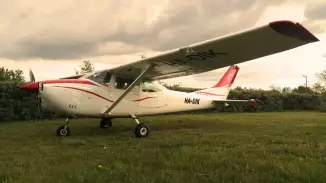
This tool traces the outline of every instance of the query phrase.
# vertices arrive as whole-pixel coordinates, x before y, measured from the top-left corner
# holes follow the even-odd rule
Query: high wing
[[[58,79],[76,79],[80,78],[86,74],[80,74],[78,75],[68,76],[60,78]]]
[[[143,78],[143,80],[155,80],[164,79],[201,73],[225,67],[230,65],[244,62],[284,51],[310,43],[319,41],[318,39],[301,25],[297,23],[289,21],[276,21],[263,26],[248,30],[225,36],[197,43],[181,48],[175,49],[153,57],[142,59],[138,61],[108,70],[118,76],[133,78],[137,78],[145,67],[148,65],[154,65]]]
[[[256,105],[260,104],[261,105],[265,105],[262,102],[256,99],[252,99],[248,100],[213,100],[213,101],[217,107],[235,106],[243,106]]]

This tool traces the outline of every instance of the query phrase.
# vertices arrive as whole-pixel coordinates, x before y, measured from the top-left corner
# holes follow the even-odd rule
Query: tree
[[[23,71],[18,69],[16,70],[10,70],[3,67],[0,67],[0,81],[13,81],[24,82],[25,80],[24,76],[23,75]]]
[[[282,93],[291,93],[292,91],[293,90],[289,87],[285,87],[282,89]]]
[[[93,63],[92,63],[88,60],[84,60],[83,63],[78,67],[80,67],[79,69],[75,69],[75,71],[76,75],[81,74],[90,73],[88,72],[93,72],[95,69],[93,65]]]
[[[319,94],[325,94],[326,92],[326,88],[319,83],[315,83],[312,88],[313,91]]]
[[[306,93],[311,93],[311,94],[315,92],[309,87],[301,86],[297,86],[299,87],[293,88],[292,92],[295,93],[303,93],[301,94]]]
[[[318,80],[313,86],[313,90],[318,93],[322,94],[324,93],[325,95],[326,91],[326,70],[325,70],[321,72],[316,74],[316,76]]]
[[[281,92],[282,91],[281,87],[274,85],[272,85],[268,87],[271,89],[271,90]]]
[[[326,70],[325,70],[321,72],[316,74],[316,76],[318,80],[318,81],[320,84],[325,86],[326,84]]]

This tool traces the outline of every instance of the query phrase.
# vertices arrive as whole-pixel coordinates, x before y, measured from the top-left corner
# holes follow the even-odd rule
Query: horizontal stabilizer
[[[262,102],[256,99],[251,99],[249,100],[213,100],[214,103],[219,107],[236,106],[241,106],[258,105],[258,104],[265,105]]]

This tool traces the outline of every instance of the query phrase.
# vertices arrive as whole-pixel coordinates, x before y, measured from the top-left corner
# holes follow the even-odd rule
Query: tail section
[[[235,65],[233,65],[229,67],[229,68],[217,84],[211,88],[206,88],[208,89],[201,90],[194,92],[199,94],[204,95],[226,99],[230,91],[230,89],[236,77],[239,70],[239,67]]]

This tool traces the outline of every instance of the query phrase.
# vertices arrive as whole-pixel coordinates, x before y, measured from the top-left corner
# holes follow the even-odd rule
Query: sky
[[[308,85],[312,85],[316,80],[315,74],[326,69],[326,0],[294,0],[275,0],[271,1],[253,0],[191,0],[180,0],[176,1],[168,0],[119,0],[94,1],[78,0],[58,0],[54,1],[34,0],[25,1],[21,0],[12,0],[8,1],[0,1],[0,66],[11,69],[20,69],[24,71],[24,75],[28,81],[28,69],[32,69],[37,80],[54,79],[74,75],[75,69],[85,60],[90,60],[94,65],[96,70],[114,67],[141,59],[141,55],[148,57],[173,49],[209,39],[256,27],[277,20],[290,20],[299,22],[317,37],[321,41],[288,51],[238,64],[240,70],[234,84],[236,86],[267,89],[271,86],[286,87],[296,87],[305,83],[304,74],[308,77]],[[184,86],[201,88],[210,87],[217,83],[227,68],[222,68],[217,70],[201,74],[165,80],[168,84],[180,84]]]

